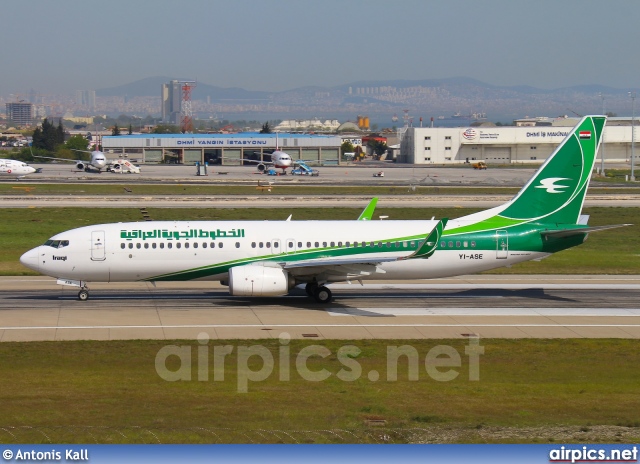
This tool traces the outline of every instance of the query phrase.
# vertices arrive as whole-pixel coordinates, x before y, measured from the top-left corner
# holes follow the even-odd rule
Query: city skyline
[[[178,4],[165,0],[149,3],[115,0],[106,4],[93,1],[68,0],[61,2],[11,0],[3,2],[5,17],[17,19],[5,22],[0,32],[6,52],[0,95],[27,94],[32,88],[42,94],[74,94],[77,90],[115,87],[154,75],[183,76],[223,88],[240,87],[248,90],[276,92],[309,86],[331,87],[360,81],[405,79],[416,80],[463,76],[500,86],[529,86],[544,89],[597,84],[620,89],[637,87],[640,66],[633,47],[640,35],[633,22],[640,12],[638,2],[610,1],[606,9],[594,0],[556,2],[544,0],[528,5],[501,0],[479,3],[466,0],[439,2],[408,0],[396,6],[380,0],[340,2],[336,0],[319,2],[286,0],[257,2],[251,0],[219,1],[187,0]]]

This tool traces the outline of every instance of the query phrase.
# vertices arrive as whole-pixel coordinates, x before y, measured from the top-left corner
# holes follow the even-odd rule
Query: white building
[[[416,164],[450,164],[470,162],[476,160],[483,160],[491,164],[541,163],[549,156],[573,128],[566,126],[523,126],[521,127],[477,127],[455,128],[407,128],[401,143],[400,152],[397,156],[397,162]],[[630,118],[612,118],[605,128],[604,135],[605,162],[625,162],[630,160],[632,127],[630,125]],[[635,134],[636,149],[640,149],[638,142],[640,138],[640,127],[636,127]],[[614,125],[625,123],[628,125]]]

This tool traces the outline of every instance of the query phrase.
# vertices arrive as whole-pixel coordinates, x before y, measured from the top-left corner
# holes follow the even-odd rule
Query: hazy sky
[[[601,84],[624,89],[640,85],[640,2],[633,0],[538,0],[534,1],[498,0],[365,0],[3,0],[0,4],[1,73],[0,94],[23,93],[32,88],[41,93],[70,93],[77,89],[101,89],[152,76],[192,77],[201,82],[224,87],[241,87],[251,90],[284,90],[307,85],[333,86],[359,80],[382,79],[421,79],[463,76],[498,85],[529,85],[542,88],[555,88],[580,84]]]

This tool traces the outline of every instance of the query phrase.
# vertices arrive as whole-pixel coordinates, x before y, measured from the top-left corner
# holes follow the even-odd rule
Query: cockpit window
[[[61,248],[65,247],[69,245],[69,241],[67,240],[47,240],[44,245],[45,246],[50,246],[54,248]]]

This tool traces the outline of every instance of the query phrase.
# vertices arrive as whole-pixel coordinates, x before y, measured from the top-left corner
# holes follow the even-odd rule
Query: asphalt
[[[293,338],[318,339],[379,339],[464,338],[468,337],[499,338],[640,338],[640,276],[502,276],[480,275],[418,282],[384,282],[361,285],[333,284],[334,301],[327,305],[317,304],[298,289],[292,295],[275,298],[248,298],[230,297],[222,285],[207,282],[159,283],[156,288],[147,283],[91,284],[91,297],[86,303],[76,300],[77,289],[57,286],[54,279],[43,277],[0,277],[0,342],[50,340],[194,339],[205,334],[210,339],[259,339],[280,337],[284,333]]]

